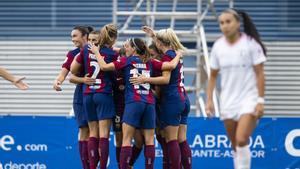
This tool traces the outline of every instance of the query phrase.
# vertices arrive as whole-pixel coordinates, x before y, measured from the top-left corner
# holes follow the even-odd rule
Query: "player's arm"
[[[24,90],[28,89],[28,85],[22,81],[26,78],[24,77],[22,77],[18,78],[14,76],[14,75],[10,73],[5,69],[1,67],[0,68],[0,76],[7,80],[11,82],[18,88],[22,90]]]
[[[210,116],[212,116],[214,111],[213,98],[213,92],[215,88],[216,84],[216,80],[218,75],[219,69],[211,69],[210,77],[208,82],[207,93],[206,91],[207,98],[206,109],[206,113]]]
[[[76,59],[75,57],[71,64],[70,70],[72,74],[79,74],[80,73],[81,65],[77,60],[77,56]]]
[[[69,72],[69,70],[65,68],[62,68],[60,72],[54,81],[53,85],[53,89],[57,91],[61,91],[61,89],[62,91],[61,86]]]
[[[181,52],[177,52],[177,53],[176,57],[169,62],[163,62],[162,66],[162,70],[171,70],[175,69],[177,65],[182,57],[182,53]]]
[[[256,111],[257,115],[258,118],[262,117],[264,112],[264,99],[265,83],[264,66],[262,62],[261,64],[255,65],[254,68],[256,76],[257,84],[258,93],[259,97],[258,101],[257,101],[258,103],[256,107]]]
[[[0,68],[0,76],[9,81],[13,83],[15,80],[16,82],[16,77],[10,73],[5,69],[1,67]]]
[[[98,64],[99,64],[101,70],[106,71],[112,71],[116,70],[115,67],[116,66],[112,63],[108,63],[108,65],[104,60],[103,55],[102,57],[99,51],[99,48],[96,46],[91,44],[89,48],[90,51],[96,56]]]
[[[94,85],[95,81],[95,79],[91,78],[86,75],[85,77],[79,77],[73,74],[71,74],[69,81],[72,83],[77,84],[81,84]]]
[[[170,71],[163,71],[162,74],[162,76],[156,77],[148,77],[141,75],[137,77],[130,77],[130,80],[129,80],[131,84],[136,85],[142,84],[144,83],[148,83],[156,85],[160,85],[169,84],[170,77],[171,73]]]
[[[153,42],[156,42],[157,40],[157,39],[156,35],[154,31],[151,27],[147,26],[143,26],[142,29],[146,34],[147,35],[152,38]]]

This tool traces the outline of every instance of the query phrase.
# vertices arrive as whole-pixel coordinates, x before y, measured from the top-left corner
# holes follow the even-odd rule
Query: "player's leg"
[[[100,169],[106,169],[109,153],[109,138],[111,122],[111,119],[106,119],[104,120],[100,120],[99,123],[99,137],[100,135],[99,143],[99,147],[100,153],[99,151],[100,161]]]
[[[237,165],[237,169],[250,169],[251,163],[251,154],[249,146],[248,147],[249,138],[252,134],[253,131],[256,126],[256,124],[257,120],[255,116],[251,114],[243,114],[240,118],[238,122],[238,124],[236,132],[236,151]]]
[[[163,113],[162,117],[161,115],[162,126],[164,129],[167,146],[168,151],[169,163],[170,168],[179,169],[180,169],[181,165],[181,153],[178,140],[178,133],[180,122],[181,113],[184,109],[184,103],[169,103],[167,104],[162,104],[161,106],[161,110]]]
[[[120,167],[120,155],[122,143],[122,136],[123,138],[122,129],[121,117],[122,116],[118,115],[118,111],[117,114],[114,118],[113,121],[113,129],[115,133],[115,137],[116,151],[116,158],[119,169]]]
[[[156,116],[155,105],[151,104],[146,104],[146,106],[143,116],[142,121],[141,128],[143,128],[144,137],[145,143],[144,155],[145,159],[145,169],[153,169],[154,167],[155,154],[154,139],[154,131],[156,124]]]
[[[112,95],[110,94],[100,93],[96,93],[93,99],[96,104],[97,108],[97,115],[99,122],[99,147],[100,165],[100,169],[106,169],[109,155],[109,141],[110,131],[112,120],[112,119],[115,115],[115,108]]]
[[[123,122],[122,128],[123,132],[122,146],[121,150],[120,159],[120,163],[121,169],[127,169],[129,168],[129,164],[132,153],[132,151],[131,142],[134,135],[135,129],[134,127],[128,124],[125,123],[127,122]]]
[[[188,143],[187,138],[187,121],[188,115],[190,111],[190,103],[188,99],[187,98],[185,105],[184,111],[181,114],[180,124],[178,132],[178,139],[181,152],[181,159],[182,165],[184,169],[191,169],[192,167],[192,159],[191,150]]]
[[[99,161],[99,155],[98,151],[99,141],[99,131],[97,115],[96,106],[93,100],[93,94],[88,94],[90,95],[85,95],[83,98],[84,109],[86,114],[87,122],[88,120],[89,134],[90,134],[88,142],[89,161],[90,165],[90,169],[96,169],[97,166]]]
[[[126,106],[125,107],[125,110],[123,116],[122,122],[122,127],[123,135],[121,152],[120,157],[120,161],[121,169],[128,169],[131,156],[132,156],[132,150],[131,143],[133,136],[134,138],[135,129],[140,127],[140,120],[142,115],[141,110],[143,110],[144,106],[143,103],[135,102],[124,105]]]
[[[83,103],[81,102],[73,102],[73,109],[78,128],[79,128],[79,141],[78,139],[79,151],[80,157],[83,169],[89,169],[89,163],[88,148],[89,132],[88,123],[86,117],[85,117],[86,115],[84,111]]]
[[[83,126],[79,128],[79,143],[80,155],[82,163],[83,169],[89,169],[89,165],[88,148],[89,133],[89,129],[88,126]]]
[[[231,119],[226,119],[225,121],[224,119],[224,124],[226,131],[227,135],[231,142],[232,148],[234,151],[233,158],[233,162],[236,169],[237,158],[236,157],[236,148],[235,150],[236,144],[236,134],[237,124],[239,124],[235,121]]]
[[[134,164],[138,158],[143,148],[144,142],[144,137],[141,130],[140,129],[136,129],[138,130],[135,130],[134,139],[134,143],[132,149],[132,154],[129,164],[132,168]]]

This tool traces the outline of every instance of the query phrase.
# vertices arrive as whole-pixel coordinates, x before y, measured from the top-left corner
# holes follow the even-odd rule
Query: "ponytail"
[[[266,55],[266,48],[262,42],[260,38],[260,36],[257,30],[255,25],[250,17],[246,12],[238,10],[236,10],[238,14],[242,17],[243,20],[244,30],[245,33],[253,38],[259,43],[262,48],[265,55]]]
[[[108,24],[104,26],[103,27],[100,31],[100,35],[99,44],[100,48],[104,47],[105,44],[108,44],[109,46],[113,45],[113,43],[117,37],[118,32],[117,31],[117,27],[115,25],[111,24]]]

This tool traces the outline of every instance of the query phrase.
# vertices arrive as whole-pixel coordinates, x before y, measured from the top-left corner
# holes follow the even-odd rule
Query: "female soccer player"
[[[79,150],[83,168],[85,169],[89,169],[89,165],[88,160],[89,162],[88,151],[88,145],[89,131],[88,126],[83,107],[82,82],[83,83],[88,84],[92,84],[96,81],[88,77],[78,77],[82,75],[72,75],[73,77],[69,80],[77,83],[76,88],[74,92],[73,101],[73,108],[75,116],[79,129]],[[62,66],[62,68],[59,74],[55,80],[53,86],[54,90],[61,91],[61,86],[69,72],[71,64],[75,57],[80,54],[80,51],[87,42],[89,32],[94,28],[90,27],[81,26],[77,26],[72,29],[71,35],[72,41],[76,47],[76,49],[69,51],[66,57],[66,59]]]
[[[24,82],[22,81],[26,78],[24,77],[18,78],[16,77],[5,69],[1,67],[0,68],[0,77],[2,77],[7,80],[9,81],[19,89],[23,90],[27,90],[28,89],[28,85]]]
[[[167,145],[165,139],[164,131],[165,130],[161,129],[159,117],[162,112],[161,113],[160,106],[160,86],[158,85],[154,85],[155,94],[156,98],[156,115],[157,113],[156,120],[156,128],[155,132],[156,134],[156,138],[161,146],[163,154],[163,169],[169,169],[168,162]],[[149,51],[152,58],[160,60],[163,55],[160,50],[156,47],[155,43],[154,42],[150,45],[149,46]],[[154,72],[154,76],[157,77],[162,76],[162,73],[162,72]],[[167,84],[169,83],[169,78],[170,77],[166,76]],[[167,74],[165,73],[163,73],[163,74]]]
[[[95,83],[92,85],[84,85],[83,89],[84,91],[84,107],[86,111],[87,115],[90,132],[89,144],[90,152],[92,159],[90,157],[90,169],[94,169],[97,167],[98,161],[97,157],[98,153],[98,146],[100,151],[99,153],[100,157],[100,168],[105,169],[107,165],[108,158],[109,152],[109,136],[112,118],[115,116],[115,109],[112,94],[112,72],[107,72],[101,71],[98,63],[95,54],[89,52],[89,45],[86,45],[81,52],[81,53],[73,62],[71,68],[72,74],[79,72],[82,65],[83,71],[87,76],[95,79]],[[100,34],[99,46],[101,55],[105,57],[105,62],[109,63],[118,59],[118,52],[113,51],[112,46],[116,41],[117,37],[117,29],[115,25],[111,24],[107,24],[101,29]],[[99,127],[97,126],[99,121]]]
[[[167,69],[170,70],[175,68],[178,63],[181,56],[177,55],[173,61],[164,63],[150,59],[146,44],[142,39],[132,38],[127,41],[124,46],[128,57],[124,57],[117,61],[108,64],[105,62],[95,46],[91,48],[92,52],[96,55],[100,67],[102,71],[123,70],[125,79],[125,111],[123,117],[123,136],[121,154],[120,160],[122,169],[127,169],[129,166],[129,162],[131,154],[131,142],[136,128],[140,128],[143,129],[143,134],[145,138],[145,169],[152,169],[155,156],[154,143],[155,114],[154,97],[149,84],[135,85],[130,85],[129,78],[133,76],[137,76],[141,74],[150,78],[154,69],[163,70]]]
[[[186,134],[187,130],[187,117],[190,110],[190,104],[189,99],[185,91],[184,85],[183,68],[183,63],[182,59],[175,69],[170,72],[163,72],[163,76],[170,76],[169,84],[161,86],[161,100],[160,107],[162,112],[160,118],[161,124],[161,128],[163,128],[165,133],[165,138],[167,143],[167,147],[169,162],[169,167],[173,169],[177,169],[181,168],[181,163],[185,169],[191,169],[191,151],[189,146],[187,142]],[[171,29],[163,29],[155,33],[149,26],[145,26],[141,29],[149,36],[152,37],[155,42],[157,47],[164,53],[162,57],[163,62],[167,61],[171,61],[176,55],[175,51],[180,50],[185,50],[184,46],[180,42],[175,32]],[[154,79],[149,78],[145,81],[154,84]]]
[[[99,42],[100,36],[100,32],[95,30],[93,31],[92,31],[89,33],[88,40],[89,43],[94,44],[97,46]]]
[[[219,25],[222,32],[223,36],[214,43],[211,54],[211,73],[207,90],[207,95],[206,112],[211,116],[213,112],[213,90],[214,90],[218,73],[222,75],[221,82],[220,111],[220,117],[224,122],[228,137],[230,138],[234,152],[235,150],[234,159],[235,169],[250,169],[251,157],[251,153],[248,144],[248,140],[254,129],[259,118],[262,117],[264,110],[264,75],[263,64],[266,60],[266,50],[260,39],[260,37],[255,26],[246,12],[229,9],[224,11],[223,11],[219,17]],[[240,27],[242,21],[243,23],[245,33],[241,32]]]

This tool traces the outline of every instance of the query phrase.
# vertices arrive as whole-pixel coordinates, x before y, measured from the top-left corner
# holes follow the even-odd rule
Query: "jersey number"
[[[96,79],[100,71],[100,67],[97,61],[91,61],[90,64],[91,67],[94,67],[94,70],[92,75],[91,78],[95,79],[95,84],[91,86],[88,87],[91,89],[100,89],[101,79]]]
[[[145,94],[149,93],[150,88],[150,84],[148,83],[144,83],[146,84],[134,85],[134,89],[138,90],[140,94]],[[148,70],[142,70],[142,71],[141,75],[138,71],[139,70],[135,68],[130,70],[130,75],[131,73],[132,77],[139,77],[137,76],[142,75],[146,77],[150,77],[150,71]]]

